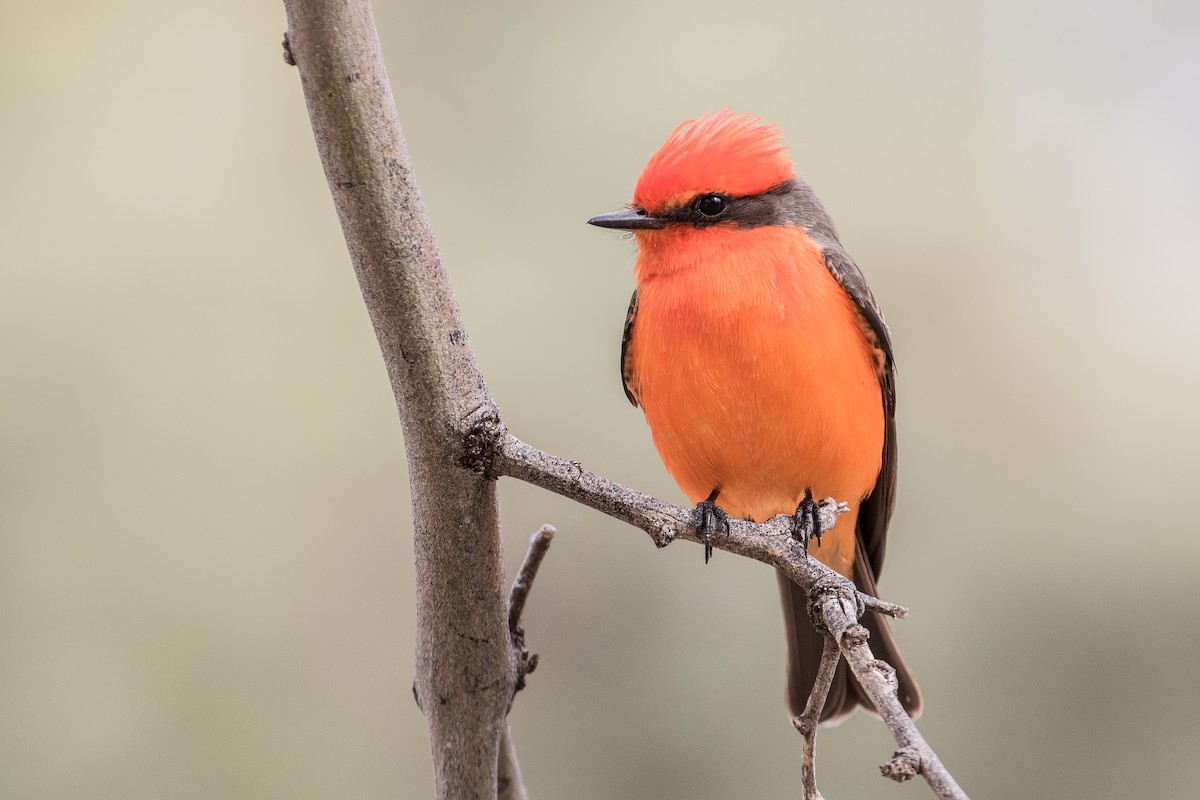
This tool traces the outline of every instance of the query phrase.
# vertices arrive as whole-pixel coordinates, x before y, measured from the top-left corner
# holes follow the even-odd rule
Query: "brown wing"
[[[877,367],[883,398],[885,429],[881,469],[874,488],[861,504],[856,533],[855,582],[862,591],[877,597],[876,580],[881,571],[885,550],[887,529],[895,504],[897,462],[894,367],[890,335],[881,313],[860,270],[838,244],[826,244],[824,252],[827,267],[855,302],[866,332],[877,352]],[[802,713],[815,678],[823,639],[806,620],[807,594],[787,578],[780,575],[780,587],[789,639],[789,706],[794,717]],[[922,700],[919,688],[900,652],[885,619],[872,611],[862,616],[862,623],[869,629],[873,654],[894,667],[897,676],[899,697],[904,707],[914,719],[921,714]],[[871,710],[871,703],[842,662],[838,667],[821,719],[826,724],[835,723],[851,713],[859,704]]]
[[[863,592],[876,593],[875,581],[882,569],[888,525],[896,502],[897,442],[895,419],[895,371],[890,334],[882,314],[860,270],[840,244],[832,221],[809,184],[796,178],[778,195],[784,207],[783,221],[802,227],[821,246],[827,268],[856,304],[864,330],[875,349],[877,371],[881,389],[885,424],[881,469],[871,493],[861,503],[856,531],[855,582]],[[794,716],[802,712],[816,672],[823,640],[807,622],[807,598],[802,589],[785,579],[780,579],[784,610],[789,632],[789,700]],[[863,616],[863,624],[870,629],[873,652],[896,668],[901,700],[911,715],[920,714],[921,694],[898,650],[885,621],[872,611]],[[860,704],[870,706],[855,681],[848,679],[843,661],[822,715],[828,722],[842,718]]]
[[[629,346],[632,340],[635,319],[637,313],[638,297],[636,288],[632,295],[628,309],[622,337],[620,363],[623,386],[626,396],[634,407],[638,407],[639,403],[636,386],[634,382],[631,357]]]
[[[872,578],[877,580],[880,574],[885,552],[887,528],[895,506],[897,465],[897,442],[895,418],[895,371],[890,333],[879,308],[860,270],[847,253],[838,244],[827,244],[823,250],[826,266],[854,301],[877,350],[880,355],[878,369],[884,405],[885,431],[881,470],[874,488],[861,505],[858,521],[858,532],[868,562],[872,569]]]

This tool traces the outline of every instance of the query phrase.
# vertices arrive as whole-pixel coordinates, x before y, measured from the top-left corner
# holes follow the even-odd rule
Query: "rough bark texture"
[[[367,308],[376,332],[401,417],[407,453],[415,524],[417,641],[415,691],[429,726],[438,797],[495,797],[499,743],[517,674],[508,632],[496,482],[459,465],[465,433],[481,419],[496,416],[462,324],[415,182],[367,0],[285,0],[289,24],[284,50],[298,68],[317,146]]]

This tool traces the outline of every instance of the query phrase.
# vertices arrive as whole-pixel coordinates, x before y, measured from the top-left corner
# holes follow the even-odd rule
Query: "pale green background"
[[[1193,2],[612,2],[386,3],[377,8],[388,63],[416,168],[479,359],[510,428],[524,439],[645,491],[679,499],[619,386],[616,363],[634,246],[582,222],[627,201],[640,166],[679,120],[728,106],[780,122],[799,167],[826,201],[889,317],[899,362],[900,499],[882,592],[915,611],[896,631],[926,693],[925,735],[975,798],[1194,797],[1200,734],[1200,537],[1195,520],[1200,393],[1200,6]],[[433,786],[424,723],[411,698],[413,634],[410,511],[399,423],[310,136],[297,74],[280,60],[280,3],[4,3],[0,39],[0,798],[420,798]],[[658,553],[644,534],[509,481],[502,485],[509,571],[542,521],[560,526],[526,618],[530,645],[543,659],[511,717],[534,798],[773,798],[798,796],[799,742],[783,715],[783,637],[769,569],[683,543]],[[924,798],[923,785],[890,786],[875,774],[893,747],[878,724],[861,715],[820,738],[820,778],[829,798]]]

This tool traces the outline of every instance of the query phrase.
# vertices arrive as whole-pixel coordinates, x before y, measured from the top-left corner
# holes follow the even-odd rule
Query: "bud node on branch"
[[[473,413],[462,437],[462,454],[459,459],[459,464],[467,469],[480,474],[488,480],[495,480],[498,476],[494,469],[495,460],[502,448],[508,432],[495,405],[487,405]]]
[[[904,748],[895,752],[891,760],[880,766],[881,775],[897,782],[905,782],[920,774],[922,767],[921,755],[915,748]]]
[[[869,641],[870,633],[864,626],[855,624],[849,627],[841,633],[841,645],[848,647],[853,647],[865,644]],[[876,664],[881,663],[876,660]]]

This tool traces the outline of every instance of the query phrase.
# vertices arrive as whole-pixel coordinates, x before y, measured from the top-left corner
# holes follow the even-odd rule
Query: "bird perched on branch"
[[[706,542],[730,517],[761,522],[780,514],[794,515],[794,531],[812,555],[874,596],[895,498],[897,460],[893,353],[888,327],[861,272],[839,242],[833,223],[810,186],[796,175],[777,128],[751,116],[724,111],[681,124],[650,159],[638,180],[629,209],[589,219],[592,225],[632,231],[637,241],[636,288],[629,307],[621,349],[621,374],[629,401],[642,407],[662,462],[686,495],[701,511]],[[793,717],[800,717],[816,676],[823,640],[808,620],[805,591],[779,574],[789,653],[788,703]],[[896,668],[901,703],[915,717],[922,707],[919,691],[884,620],[871,610],[863,616],[874,654]],[[821,717],[832,725],[869,701],[841,662]],[[816,500],[827,497],[848,503],[850,509],[823,531]]]

